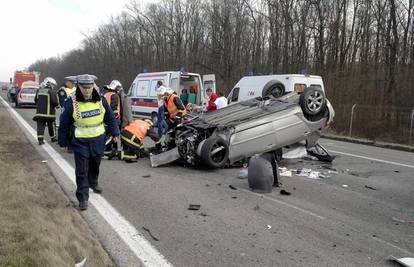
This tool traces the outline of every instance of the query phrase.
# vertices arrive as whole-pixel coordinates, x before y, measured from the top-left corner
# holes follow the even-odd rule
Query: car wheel
[[[329,153],[324,147],[319,144],[314,145],[316,146],[310,148],[307,150],[308,154],[315,157],[321,161],[330,162],[332,162],[333,161],[335,157],[329,154]]]
[[[326,103],[326,99],[323,90],[317,87],[308,87],[300,96],[300,105],[302,108],[303,112],[307,115],[314,115],[318,114],[325,109]]]
[[[213,168],[220,168],[224,167],[228,160],[229,153],[229,149],[226,141],[221,138],[217,136],[207,138],[201,149],[201,157],[203,161],[208,167]]]
[[[269,81],[264,87],[262,92],[262,96],[263,98],[270,97],[270,96],[276,98],[283,96],[285,93],[285,89],[283,84],[278,81],[274,80],[275,81]]]

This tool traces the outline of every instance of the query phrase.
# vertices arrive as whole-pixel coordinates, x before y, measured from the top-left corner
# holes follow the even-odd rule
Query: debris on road
[[[260,209],[259,205],[257,204],[253,209],[256,211]]]
[[[233,190],[237,190],[237,188],[235,186],[231,185],[229,185],[229,189],[230,188]]]
[[[188,210],[199,210],[201,206],[202,205],[196,204],[190,204],[188,208]]]
[[[208,216],[206,213],[202,212],[198,215],[205,217]]]
[[[159,241],[159,239],[152,234],[150,230],[150,229],[147,228],[143,226],[143,228],[142,226],[143,230],[147,231],[151,238],[156,241]]]
[[[290,170],[285,167],[279,167],[278,170],[279,168],[279,172],[280,176],[291,177],[292,175],[292,170]]]
[[[180,155],[178,151],[178,147],[174,148],[165,152],[158,154],[150,154],[151,167],[155,168],[156,167],[164,165],[172,162],[180,158]]]
[[[378,189],[371,186],[365,185],[365,188],[373,190],[378,190]]]
[[[147,175],[142,175],[143,178],[150,178],[152,176],[149,174],[145,174]]]
[[[47,160],[42,160],[42,163],[47,163]]]
[[[291,195],[291,193],[290,192],[283,189],[281,191],[280,189],[280,194],[283,195]]]
[[[237,196],[232,196],[232,199],[237,199]]]
[[[349,185],[343,184],[342,187],[347,188],[348,186]]]
[[[414,267],[414,258],[404,257],[406,258],[397,258],[391,255],[389,257],[390,260],[397,262],[403,266],[408,267]]]
[[[248,164],[246,163],[244,163],[242,168],[239,172],[238,178],[241,179],[246,179],[248,176]]]
[[[271,225],[267,225],[267,229],[269,230],[273,227]]]
[[[301,145],[282,155],[284,156],[281,156],[285,159],[293,159],[302,158],[306,156],[307,156],[307,152],[305,146]]]
[[[394,217],[392,217],[392,220],[396,222],[402,223],[406,223],[406,221],[405,220]]]
[[[85,265],[86,263],[87,258],[85,258],[80,262],[75,264],[74,267],[82,267],[87,266]]]

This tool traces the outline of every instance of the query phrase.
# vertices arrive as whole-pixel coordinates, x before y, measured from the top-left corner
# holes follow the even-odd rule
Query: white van
[[[165,86],[170,88],[178,94],[185,105],[189,103],[200,105],[205,105],[208,101],[208,97],[205,91],[208,87],[215,91],[215,78],[214,74],[207,75],[203,76],[203,83],[200,74],[177,71],[166,71],[164,72],[139,73],[131,85],[128,92],[128,97],[130,102],[132,114],[135,117],[139,117],[150,118],[154,121],[156,121],[158,108],[158,101],[156,93],[156,86],[158,81],[162,81]]]
[[[229,103],[236,103],[257,97],[265,97],[271,95],[275,97],[279,97],[285,94],[293,91],[302,92],[306,87],[315,86],[324,90],[324,87],[322,77],[313,75],[293,74],[283,74],[281,75],[246,76],[242,78],[234,87],[229,94],[227,98]]]

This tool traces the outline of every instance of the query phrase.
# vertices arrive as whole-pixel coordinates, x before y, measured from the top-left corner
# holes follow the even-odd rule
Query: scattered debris
[[[206,213],[202,212],[198,215],[205,217],[208,216]]]
[[[282,157],[285,159],[293,159],[302,158],[306,156],[307,156],[307,152],[305,146],[301,145],[302,146],[299,146],[286,153],[284,153]]]
[[[281,191],[280,189],[280,194],[283,195],[291,195],[291,193],[283,189]]]
[[[342,187],[347,188],[348,186],[349,185],[343,184]]]
[[[188,210],[199,210],[201,206],[202,205],[196,204],[190,204],[188,208]]]
[[[289,170],[285,167],[279,167],[278,170],[279,168],[279,172],[280,176],[291,177],[292,175],[292,170]]]
[[[237,196],[233,196],[232,199],[237,199]]]
[[[271,225],[267,225],[267,229],[269,230],[273,227]]]
[[[47,160],[42,160],[42,163],[47,163]]]
[[[407,258],[409,257],[401,258],[397,258],[391,255],[389,257],[390,260],[395,261],[399,263],[403,266],[408,267],[414,267],[414,258]]]
[[[240,179],[244,179],[248,178],[248,165],[249,164],[245,163],[244,162],[243,167],[239,172],[238,178]]]
[[[378,189],[371,186],[365,185],[365,188],[373,190],[377,190]]]
[[[334,168],[330,166],[323,165],[322,168],[327,169],[331,171],[337,172],[337,169]]]
[[[143,226],[142,228],[146,231],[147,231],[151,238],[156,241],[159,241],[159,239],[152,234],[150,230],[150,229],[147,228]]]
[[[401,171],[396,170],[393,172],[398,173]]]
[[[237,190],[237,188],[235,186],[231,185],[229,185],[229,189],[230,188],[233,190]]]
[[[143,178],[150,178],[152,176],[149,174],[145,174],[147,175],[142,175]]]
[[[87,258],[85,258],[80,262],[75,264],[74,267],[84,267],[86,263]]]

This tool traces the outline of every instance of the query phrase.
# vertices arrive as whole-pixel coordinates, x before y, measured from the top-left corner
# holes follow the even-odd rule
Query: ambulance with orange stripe
[[[206,89],[210,88],[215,92],[215,74],[204,75],[202,80],[201,74],[178,71],[166,71],[164,72],[150,72],[138,74],[131,85],[128,91],[128,98],[130,102],[131,109],[133,117],[146,118],[151,118],[155,123],[157,118],[158,102],[156,90],[157,82],[160,81],[167,87],[172,89],[178,94],[185,105],[191,103],[199,106],[206,105],[208,101],[208,97],[206,93]]]

